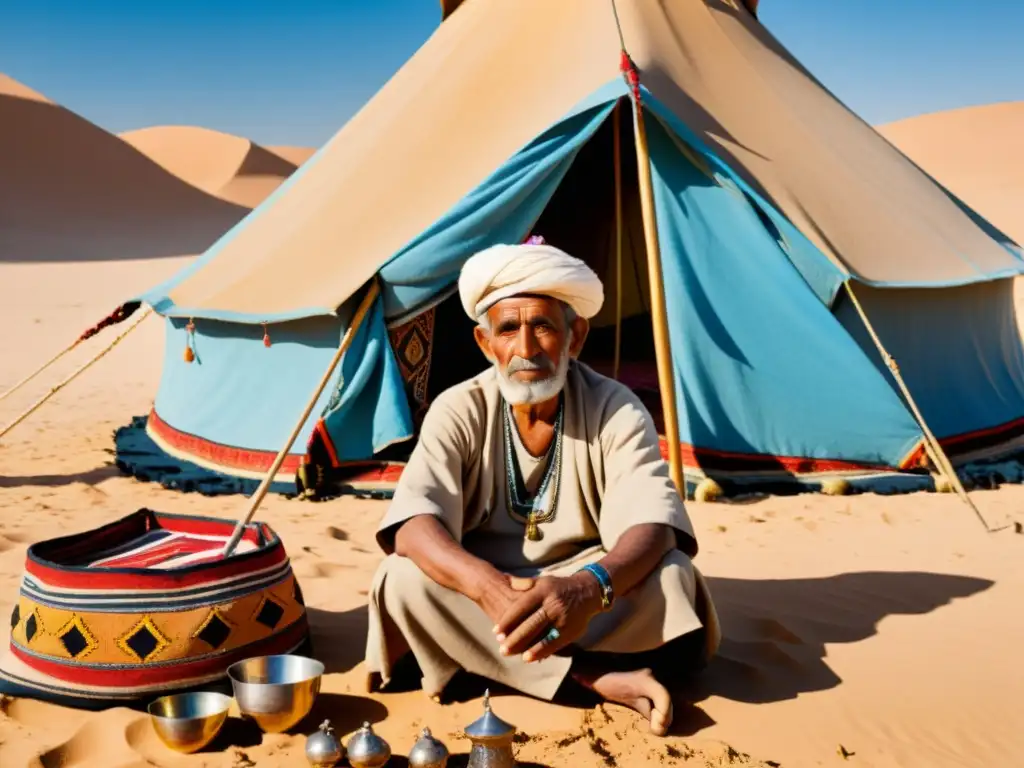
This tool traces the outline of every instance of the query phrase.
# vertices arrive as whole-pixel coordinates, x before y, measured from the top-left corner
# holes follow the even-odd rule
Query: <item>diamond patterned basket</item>
[[[19,596],[12,611],[10,645],[0,664],[0,692],[93,709],[114,705],[144,705],[157,695],[226,683],[226,670],[233,662],[259,655],[309,651],[309,632],[303,597],[281,540],[266,524],[252,523],[233,554],[225,560],[220,553],[234,526],[231,521],[164,514],[145,509],[96,530],[38,543],[29,548]]]

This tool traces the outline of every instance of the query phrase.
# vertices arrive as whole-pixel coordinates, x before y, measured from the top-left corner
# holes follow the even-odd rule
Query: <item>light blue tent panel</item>
[[[264,347],[260,327],[204,319],[197,322],[194,344],[197,359],[187,364],[182,358],[187,335],[181,319],[168,319],[164,371],[155,404],[157,414],[176,429],[219,444],[275,453],[282,447],[328,366],[339,344],[344,325],[336,318],[319,317],[273,325],[271,347]],[[292,448],[292,453],[303,453],[319,417],[325,414],[340,460],[366,459],[390,444],[412,437],[414,429],[401,375],[384,326],[382,301],[378,297],[328,386],[321,395]]]
[[[816,246],[754,189],[733,169],[720,160],[694,132],[677,116],[650,94],[644,91],[644,105],[670,129],[670,136],[681,153],[689,155],[704,174],[712,177],[721,185],[732,189],[749,200],[751,204],[767,222],[776,240],[782,244],[785,254],[820,301],[828,306],[832,305],[844,281],[850,277],[850,273],[825,256]]]
[[[167,318],[163,372],[154,407],[159,417],[179,431],[219,444],[276,453],[283,445],[335,353],[343,330],[337,318],[319,317],[274,325],[270,330],[272,345],[267,349],[262,342],[262,327],[204,319],[195,321],[195,361],[187,364],[182,357],[188,335],[182,318]],[[310,421],[296,443],[303,448],[313,425]],[[314,414],[325,408],[331,394],[329,390],[322,396]]]
[[[395,443],[411,438],[414,434],[414,425],[401,372],[388,336],[384,315],[384,301],[379,295],[341,362],[330,401],[322,412],[326,428],[339,461],[350,461],[366,459]]]
[[[722,452],[827,459],[896,466],[915,448],[922,436],[918,426],[881,374],[807,285],[746,199],[717,183],[687,159],[659,120],[647,120],[676,385],[682,442]]]
[[[1002,426],[1024,417],[1024,354],[1015,311],[1013,279],[1007,279],[940,290],[860,287],[856,294],[888,352],[896,359],[901,372],[925,420],[939,439],[962,435]],[[896,385],[850,301],[839,302],[834,310],[837,317],[896,390]]]

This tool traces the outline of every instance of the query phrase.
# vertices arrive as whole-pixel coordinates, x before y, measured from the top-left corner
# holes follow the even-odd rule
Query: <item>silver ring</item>
[[[560,632],[556,627],[552,627],[546,634],[543,641],[546,644],[555,643],[560,637]]]

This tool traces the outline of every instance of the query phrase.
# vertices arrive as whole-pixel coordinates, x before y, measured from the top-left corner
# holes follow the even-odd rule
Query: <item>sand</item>
[[[880,126],[877,130],[912,160],[1015,241],[1024,244],[1024,102],[1007,102],[927,114]]]
[[[312,154],[313,150],[299,147],[265,148],[243,137],[195,126],[158,126],[121,133],[120,138],[144,154],[170,173],[209,194],[232,203],[254,208],[278,187]]]
[[[698,685],[678,691],[673,735],[663,740],[648,736],[640,719],[621,707],[576,708],[503,695],[494,699],[495,710],[526,734],[518,755],[525,765],[555,767],[660,765],[1005,767],[1024,764],[1024,678],[1018,658],[1024,642],[1022,536],[1009,531],[989,535],[953,495],[768,498],[744,503],[689,505],[702,548],[698,561],[717,600],[726,636],[720,654]],[[406,753],[420,728],[427,725],[458,754],[467,749],[457,732],[481,711],[477,698],[442,707],[417,692],[366,696],[362,663],[367,591],[380,556],[372,537],[385,503],[345,499],[317,504],[272,497],[258,514],[282,535],[307,599],[315,642],[328,671],[314,714],[292,734],[267,736],[234,716],[210,751],[194,756],[178,756],[160,745],[144,715],[122,708],[90,714],[27,700],[0,701],[0,764],[5,768],[243,767],[303,765],[304,738],[327,716],[344,736],[369,719],[400,755]],[[183,495],[121,476],[112,465],[112,430],[149,409],[159,379],[163,340],[160,320],[151,318],[83,378],[70,385],[0,442],[0,615],[7,615],[15,599],[28,544],[62,533],[92,528],[146,506],[164,511],[235,517],[245,506],[244,499]],[[28,261],[0,249],[0,393],[127,298],[172,274],[189,260],[158,238],[141,254],[126,250],[94,262],[65,258],[39,244]],[[110,173],[76,177],[74,194],[30,197],[35,215],[83,253],[101,254],[113,236],[57,214],[105,210],[112,215],[173,214],[208,222],[209,211],[231,212],[235,207],[169,172],[128,145],[8,81],[0,111],[60,128],[85,143],[61,156],[71,163],[114,163]],[[61,361],[48,375],[0,403],[1,426],[113,338],[110,329]],[[995,519],[1021,510],[1024,487],[972,492],[979,507]],[[49,148],[39,147],[35,161],[52,187],[60,177]],[[31,134],[0,119],[0,136]],[[230,168],[211,166],[207,179],[230,179]],[[12,200],[9,182],[0,179],[0,203]],[[27,162],[15,178],[28,185]],[[0,622],[0,643],[6,643],[7,622]]]

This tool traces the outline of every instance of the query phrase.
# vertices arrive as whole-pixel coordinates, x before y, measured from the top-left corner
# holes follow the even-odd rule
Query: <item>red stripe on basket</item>
[[[196,569],[190,567],[186,570],[147,570],[143,573],[136,572],[122,573],[111,572],[101,568],[82,568],[73,570],[48,566],[28,559],[25,570],[48,586],[84,590],[124,590],[138,592],[150,590],[191,588],[272,567],[287,560],[287,555],[282,545],[276,545],[265,551],[234,555],[216,565],[207,564]]]

